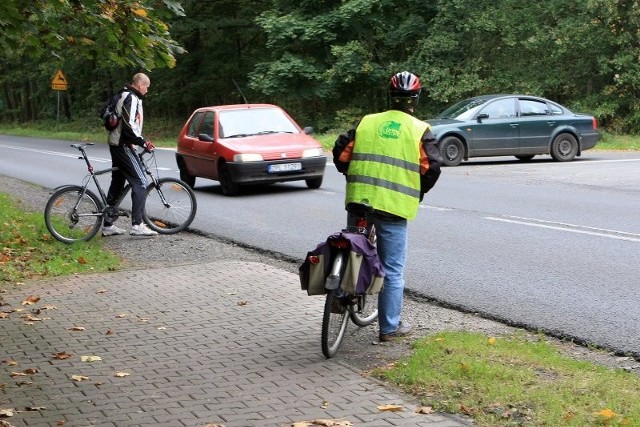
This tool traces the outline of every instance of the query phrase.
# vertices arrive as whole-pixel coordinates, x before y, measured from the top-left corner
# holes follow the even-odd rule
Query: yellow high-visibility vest
[[[356,130],[354,146],[347,175],[346,203],[366,201],[376,209],[408,219],[413,219],[417,214],[420,195],[420,154],[421,138],[428,128],[428,124],[406,113],[396,110],[391,110],[381,113],[368,115],[363,118]]]

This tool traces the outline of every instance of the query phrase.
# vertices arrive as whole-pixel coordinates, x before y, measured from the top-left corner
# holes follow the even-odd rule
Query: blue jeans
[[[407,220],[397,220],[393,221],[374,216],[373,221],[376,227],[378,255],[384,269],[385,275],[383,291],[378,295],[379,324],[380,334],[388,334],[396,331],[399,325],[403,304],[404,278],[404,269],[407,253]]]

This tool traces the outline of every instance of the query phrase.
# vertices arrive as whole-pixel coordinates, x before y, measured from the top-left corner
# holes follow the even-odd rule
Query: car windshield
[[[223,138],[230,138],[254,135],[276,133],[300,133],[295,124],[280,109],[272,108],[252,108],[250,109],[228,110],[221,111],[219,115],[220,135]]]
[[[436,117],[442,119],[449,119],[466,120],[471,118],[477,111],[479,106],[485,103],[487,99],[472,98],[461,101],[446,109]]]

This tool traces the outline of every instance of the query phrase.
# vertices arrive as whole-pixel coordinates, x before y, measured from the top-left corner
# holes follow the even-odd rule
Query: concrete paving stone
[[[308,298],[300,291],[297,276],[260,263],[224,261],[197,265],[90,275],[30,283],[3,298],[16,306],[29,293],[43,296],[42,303],[56,305],[56,310],[43,311],[50,319],[28,328],[18,317],[3,321],[0,337],[3,355],[20,358],[20,368],[36,363],[42,371],[34,376],[41,394],[32,394],[52,408],[45,417],[53,423],[63,418],[69,426],[98,425],[138,426],[143,425],[203,427],[206,422],[223,422],[227,427],[268,426],[288,425],[295,420],[341,416],[364,420],[357,425],[447,425],[449,418],[430,418],[377,412],[377,404],[411,400],[336,360],[325,360],[320,349],[320,328],[323,298]],[[9,384],[0,398],[11,404],[22,402],[31,405],[28,390]],[[98,354],[104,361],[89,364],[80,362],[79,355]],[[56,351],[74,352],[74,358],[62,361],[49,357]],[[74,374],[88,375],[92,380],[74,384],[68,378]],[[130,372],[131,377],[115,378],[112,374],[119,370]],[[87,328],[78,334],[66,330],[76,324]],[[6,377],[10,371],[3,367],[0,374]],[[466,425],[453,421],[450,426]],[[119,313],[128,315],[117,319]]]

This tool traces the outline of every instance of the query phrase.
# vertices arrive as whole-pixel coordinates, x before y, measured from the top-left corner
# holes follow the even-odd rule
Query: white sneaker
[[[150,229],[146,226],[147,225],[143,223],[136,225],[132,225],[130,232],[131,235],[142,236],[154,236],[158,234],[156,231]]]
[[[121,235],[125,233],[125,230],[121,229],[114,225],[109,226],[103,227],[102,231],[102,235],[105,236]]]

